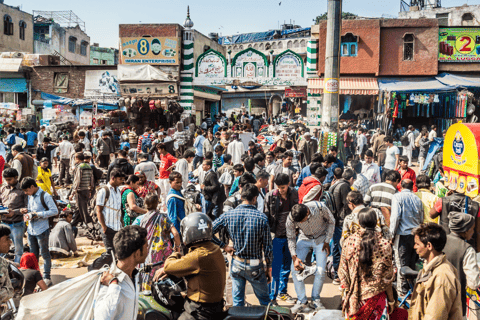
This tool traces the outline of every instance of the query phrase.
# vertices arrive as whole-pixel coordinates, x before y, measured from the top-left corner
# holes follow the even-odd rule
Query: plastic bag
[[[89,320],[93,319],[94,313],[94,303],[100,290],[102,273],[109,270],[108,268],[103,268],[99,270],[94,270],[85,274],[60,283],[44,291],[26,296],[22,298],[16,319],[20,320],[24,319],[47,320],[62,320],[66,319],[77,320]],[[112,265],[110,272],[114,271],[117,265]]]

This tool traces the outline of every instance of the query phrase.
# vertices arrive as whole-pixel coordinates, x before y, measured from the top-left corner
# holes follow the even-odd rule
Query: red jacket
[[[319,186],[322,188],[322,185],[318,179],[312,176],[309,176],[303,180],[302,184],[298,190],[299,204],[303,203],[304,198],[314,187]],[[322,192],[321,188],[319,193],[318,191],[318,196],[314,197],[317,201]]]
[[[402,175],[399,168],[397,171],[400,173],[401,177],[401,180],[399,184],[398,182],[397,189],[400,192],[402,190],[401,185],[401,181],[406,180],[404,179],[409,179],[413,181],[413,192],[417,192],[418,190],[417,186],[416,185],[416,173],[410,168],[408,168],[406,172]]]
[[[177,162],[177,158],[173,157],[171,154],[167,153],[166,155],[160,155],[160,160],[161,162],[159,171],[160,179],[168,179],[170,174],[173,171],[167,171],[167,169],[171,167],[173,164]]]

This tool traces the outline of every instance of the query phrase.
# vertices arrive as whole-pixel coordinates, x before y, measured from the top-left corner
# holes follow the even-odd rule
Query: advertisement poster
[[[458,28],[439,28],[439,62],[476,62],[480,61],[480,27],[471,27],[465,28],[462,27]]]
[[[131,83],[121,84],[120,87],[122,96],[132,95],[146,97],[161,97],[165,96],[174,95],[178,93],[177,84],[174,82],[167,82],[165,83]]]
[[[85,89],[84,94],[86,97],[105,96],[120,96],[118,77],[117,79],[117,70],[87,70],[85,78]]]
[[[133,38],[129,37],[127,38],[121,38],[120,50],[121,58],[121,63],[126,64],[141,64],[164,65],[180,65],[179,53],[180,49],[179,45],[178,38],[152,37],[143,37]]]

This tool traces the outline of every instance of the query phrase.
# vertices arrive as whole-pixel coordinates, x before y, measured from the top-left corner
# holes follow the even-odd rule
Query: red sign
[[[306,88],[302,87],[297,87],[293,88],[286,88],[285,91],[285,97],[295,98],[298,97],[307,97],[307,95]]]

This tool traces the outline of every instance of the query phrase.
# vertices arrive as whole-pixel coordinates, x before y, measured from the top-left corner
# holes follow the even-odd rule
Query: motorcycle
[[[17,309],[14,300],[20,299],[22,297],[24,288],[25,280],[23,273],[12,263],[10,263],[8,268],[9,270],[9,275],[13,289],[14,289],[14,294],[13,298],[9,299],[2,307],[2,311],[1,315],[0,320],[14,320],[18,310]]]
[[[152,290],[141,292],[139,298],[139,311],[137,316],[137,320],[177,320],[184,310],[184,299],[180,293],[186,290],[186,284],[184,279],[171,276],[152,284]],[[217,319],[230,320],[262,320],[266,319],[277,320],[294,320],[295,316],[291,313],[289,308],[269,305],[271,306],[231,307],[225,312],[218,316]],[[148,265],[141,269],[140,272],[149,273],[155,266],[160,266],[163,262]]]

